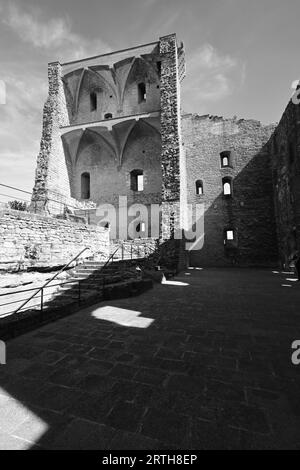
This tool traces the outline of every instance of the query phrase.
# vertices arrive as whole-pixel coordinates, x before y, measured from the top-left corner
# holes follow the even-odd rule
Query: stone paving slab
[[[300,337],[300,285],[290,280],[293,276],[266,270],[244,269],[205,269],[184,271],[172,284],[162,284],[138,297],[100,303],[7,342],[7,365],[0,365],[0,449],[241,449],[300,449],[300,367],[291,363],[291,343]]]

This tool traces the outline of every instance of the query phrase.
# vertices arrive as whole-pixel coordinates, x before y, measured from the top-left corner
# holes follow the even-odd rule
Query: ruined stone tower
[[[90,224],[103,224],[110,227],[111,239],[154,238],[160,240],[160,244],[169,247],[168,257],[186,258],[192,266],[219,265],[275,265],[278,258],[271,157],[267,143],[275,129],[274,125],[263,125],[259,121],[215,116],[181,113],[180,89],[185,73],[185,57],[183,45],[178,45],[175,33],[151,43],[115,52],[65,63],[50,63],[48,69],[49,93],[44,109],[42,137],[32,201],[37,210],[56,216],[67,209],[78,215],[84,215]],[[182,230],[194,231],[195,220],[188,217],[187,205],[194,215],[196,207],[203,207],[200,225],[203,233],[195,233],[195,243],[186,243],[182,237]],[[112,206],[115,211],[115,229],[108,213]],[[130,212],[134,209],[140,208],[139,217]],[[133,225],[133,232],[129,232],[129,225]],[[158,216],[153,223],[153,212]],[[126,221],[123,217],[124,208],[126,213]]]
[[[175,34],[159,38],[156,42],[120,51],[66,63],[50,63],[48,68],[49,94],[44,108],[42,141],[37,166],[33,200],[35,206],[52,214],[61,212],[62,205],[54,201],[61,201],[70,208],[90,208],[89,216],[91,220],[97,211],[90,210],[100,204],[111,204],[119,210],[119,195],[129,207],[133,204],[142,204],[147,207],[154,204],[161,204],[160,235],[168,239],[174,231],[174,226],[179,222],[174,206],[186,198],[185,183],[180,174],[183,157],[180,127],[180,83],[184,76],[185,67],[183,46],[178,46]],[[139,236],[149,237],[149,225],[147,220],[139,225]],[[127,238],[122,234],[116,233],[116,238]]]

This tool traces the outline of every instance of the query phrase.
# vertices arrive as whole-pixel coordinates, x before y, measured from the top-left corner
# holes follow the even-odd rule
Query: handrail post
[[[37,294],[44,288],[45,288],[60,274],[68,267],[69,267],[71,263],[75,261],[81,254],[88,249],[87,247],[82,250],[76,256],[72,258],[72,260],[67,263],[61,270],[57,271],[55,275],[48,280],[43,286],[38,288],[36,292],[30,297],[19,307],[18,306],[17,310],[14,312],[17,313]]]
[[[133,246],[131,241],[131,261],[132,259],[133,250],[132,246]]]
[[[42,313],[43,311],[43,304],[44,290],[42,286],[41,291],[41,304],[40,309]]]
[[[122,242],[122,262],[124,259],[124,245]]]

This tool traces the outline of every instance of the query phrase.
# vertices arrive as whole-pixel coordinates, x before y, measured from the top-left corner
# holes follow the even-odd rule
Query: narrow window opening
[[[160,77],[161,74],[161,61],[158,61],[157,64],[157,72]]]
[[[90,197],[90,174],[86,172],[81,174],[81,198],[84,199],[89,199]]]
[[[223,188],[223,192],[224,196],[231,196],[232,194],[232,179],[227,177],[222,179]]]
[[[110,113],[106,113],[104,116],[105,119],[110,119],[114,116]]]
[[[138,101],[139,103],[147,101],[146,100],[146,87],[145,83],[139,83],[138,86]]]
[[[197,180],[196,183],[196,194],[199,195],[203,195],[204,193],[203,187],[203,183],[202,180]]]
[[[143,221],[139,222],[136,226],[136,233],[140,234],[140,235],[144,233],[146,229],[146,225],[145,222],[141,222]]]
[[[137,175],[137,191],[143,191],[144,187],[144,185],[143,174],[139,175]]]
[[[232,156],[230,151],[225,151],[220,153],[221,167],[221,168],[232,167]]]
[[[90,92],[90,110],[93,111],[97,110],[97,94],[96,92],[92,92],[91,94]]]
[[[225,229],[224,230],[224,243],[225,247],[227,245],[232,247],[233,245],[236,241],[236,237],[234,228],[230,227]]]
[[[133,170],[130,175],[131,183],[131,190],[136,191],[143,191],[144,189],[144,178],[143,171],[141,170]]]
[[[226,230],[226,239],[229,240],[234,240],[234,231],[232,230]]]

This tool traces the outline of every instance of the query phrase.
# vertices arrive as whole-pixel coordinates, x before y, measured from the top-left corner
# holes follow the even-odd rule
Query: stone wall
[[[161,141],[159,132],[152,128],[144,122],[138,122],[132,130],[125,146],[121,161],[118,161],[112,149],[105,145],[101,137],[94,132],[86,133],[81,141],[76,160],[73,165],[73,173],[71,190],[73,197],[79,200],[81,199],[81,174],[85,172],[90,173],[90,196],[91,200],[97,203],[109,203],[117,205],[118,201],[119,195],[128,197],[128,203],[140,202],[145,204],[150,203],[159,203],[161,199],[161,164],[160,160],[161,148]],[[144,190],[141,192],[131,190],[130,177],[131,171],[136,169],[143,170],[144,180]]]
[[[160,93],[159,68],[157,64],[160,60],[157,42],[151,44],[139,46],[134,48],[103,55],[81,61],[77,61],[63,65],[63,78],[69,116],[71,124],[87,123],[104,120],[107,113],[111,113],[113,118],[156,111],[160,109]],[[146,87],[146,100],[139,100],[138,83],[144,83]],[[90,95],[93,91],[97,97],[97,109],[91,110],[91,104]]]
[[[201,116],[188,114],[182,116],[182,126],[183,142],[186,154],[188,190],[188,203],[193,204],[204,204],[204,244],[202,249],[193,250],[189,253],[191,265],[199,266],[204,265],[218,266],[235,264],[244,265],[271,265],[277,263],[277,245],[273,203],[273,193],[270,162],[266,145],[274,129],[274,125],[264,126],[258,121],[251,120],[223,119],[222,117],[205,115]],[[224,177],[232,177],[233,193],[231,197],[224,197],[222,181]],[[222,168],[220,155],[221,151],[231,151],[232,167]],[[235,239],[232,243],[224,245],[224,230],[231,228],[235,230]],[[196,180],[201,180],[203,184],[203,195],[196,195]]]
[[[109,235],[108,231],[100,227],[86,225],[58,219],[51,217],[24,212],[8,210],[2,210],[0,213],[0,267],[3,269],[16,268],[25,269],[31,266],[38,267],[46,267],[62,265],[66,264],[84,248],[89,247],[91,251],[87,251],[83,256],[91,255],[91,252],[101,251],[97,258],[107,258],[109,251]]]
[[[288,104],[278,125],[268,144],[268,150],[271,161],[273,178],[275,209],[276,220],[280,260],[282,267],[289,268],[290,258],[297,248],[300,252],[300,106],[290,101]]]
[[[33,205],[42,211],[45,207],[49,198],[48,192],[57,192],[63,196],[70,197],[70,188],[68,170],[65,158],[63,146],[60,134],[60,126],[65,126],[69,124],[69,120],[61,75],[61,66],[59,62],[49,63],[48,70],[49,90],[48,97],[44,106],[42,136],[40,146],[40,151],[37,160],[37,164],[34,188],[32,198]]]
[[[180,228],[180,215],[176,209],[181,200],[181,184],[182,184],[180,171],[182,155],[181,139],[180,98],[180,86],[178,60],[178,50],[176,34],[160,37],[161,71],[161,128],[162,150],[161,158],[162,172],[162,239],[169,239],[174,237],[175,231]]]

